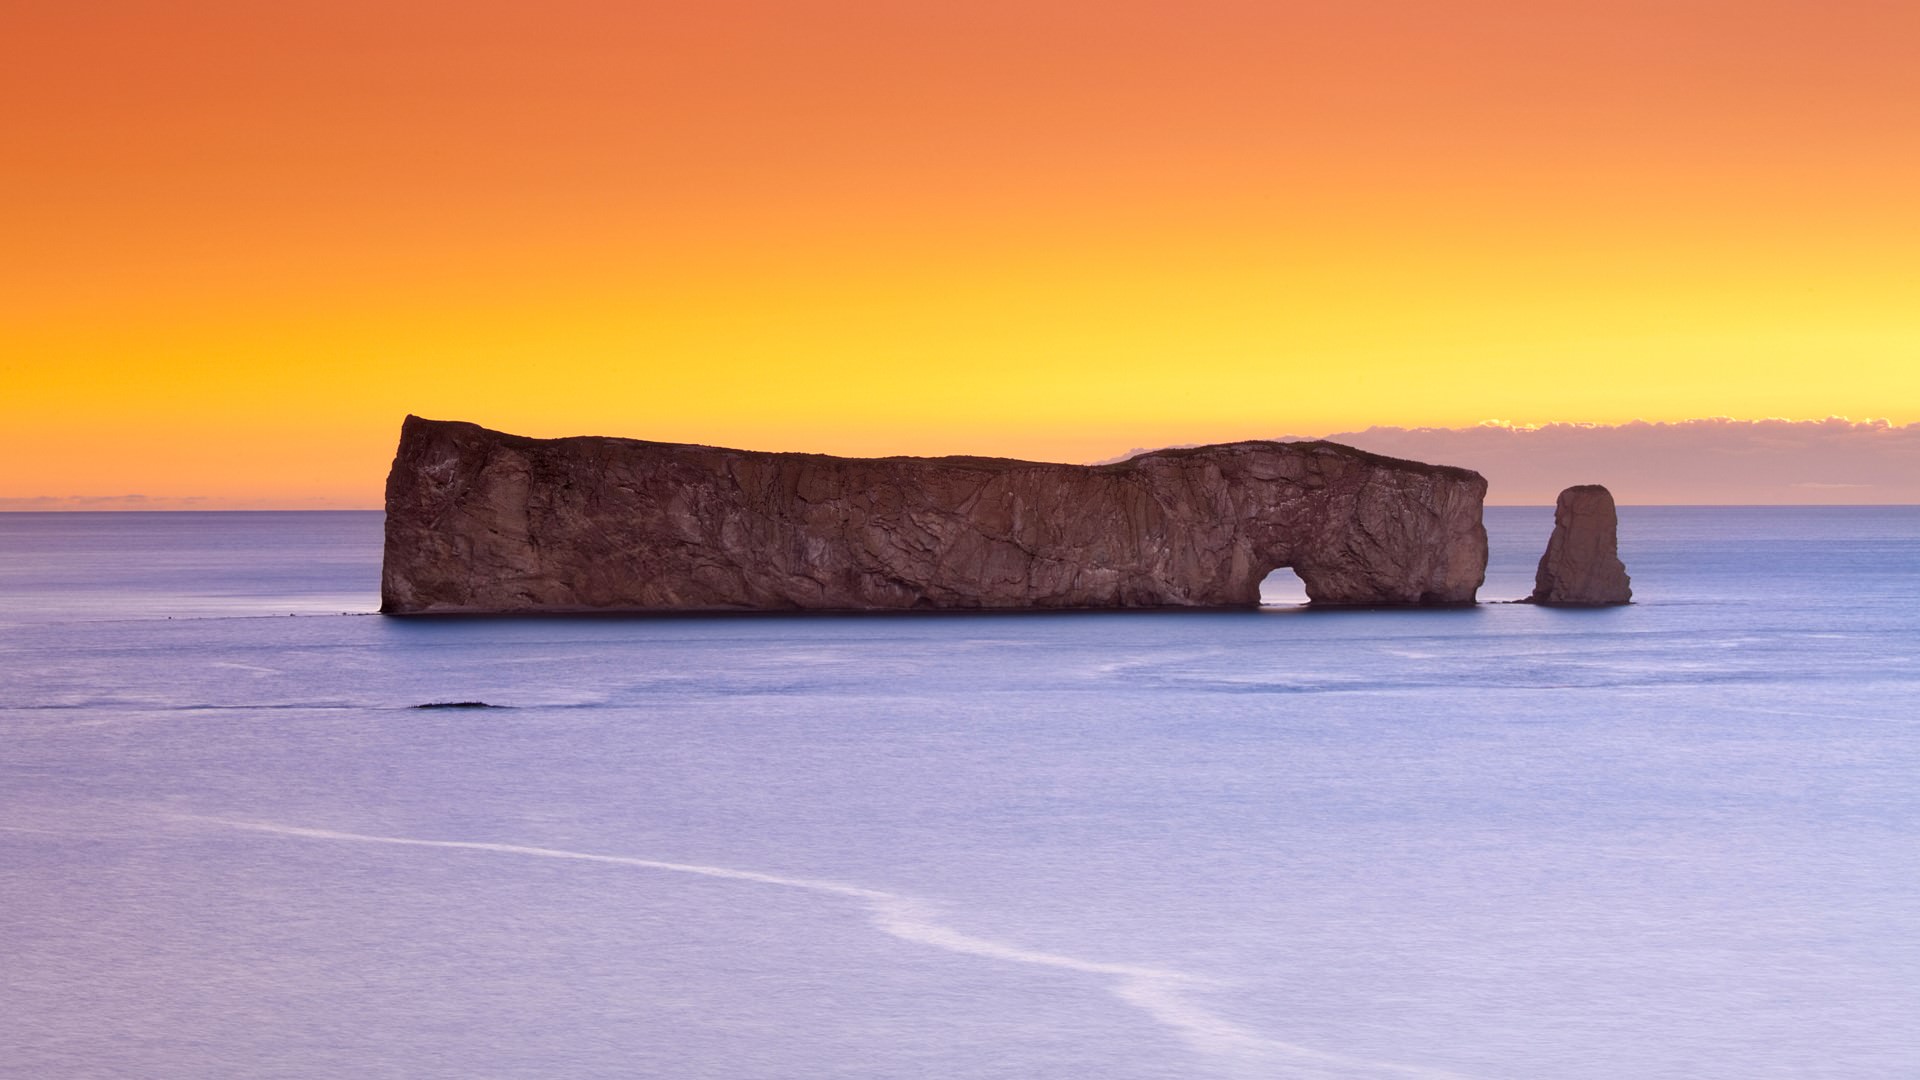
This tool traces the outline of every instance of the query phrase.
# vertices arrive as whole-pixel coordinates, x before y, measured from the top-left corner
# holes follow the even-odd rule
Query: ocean
[[[1920,508],[1622,508],[1621,545],[1638,601],[1627,608],[1307,611],[1279,586],[1260,612],[395,621],[377,615],[379,513],[0,514],[0,1075],[41,1078],[669,1078],[673,1080],[1157,1078],[1913,1078],[1920,1065]],[[1488,601],[1524,596],[1552,523],[1550,509],[1491,508]]]

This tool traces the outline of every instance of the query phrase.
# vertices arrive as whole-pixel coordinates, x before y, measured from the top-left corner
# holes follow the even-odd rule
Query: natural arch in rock
[[[1259,588],[1261,606],[1275,607],[1282,606],[1296,606],[1308,603],[1310,599],[1303,580],[1289,567],[1277,567],[1262,578]]]

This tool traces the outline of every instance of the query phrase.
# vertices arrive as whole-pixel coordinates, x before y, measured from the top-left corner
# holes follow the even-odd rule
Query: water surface
[[[1596,612],[1488,604],[1472,610],[1006,616],[398,621],[377,617],[378,514],[0,514],[0,1074],[57,1077],[956,1077],[1911,1077],[1920,1058],[1920,735],[1920,509],[1625,509],[1621,544],[1640,604]],[[1525,595],[1551,511],[1491,509],[1490,599]],[[502,709],[417,710],[418,703],[478,700]]]

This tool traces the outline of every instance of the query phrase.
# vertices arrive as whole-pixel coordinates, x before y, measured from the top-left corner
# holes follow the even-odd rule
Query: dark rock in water
[[[1630,579],[1617,553],[1617,513],[1612,494],[1602,485],[1581,485],[1565,489],[1558,497],[1555,513],[1555,526],[1537,570],[1535,590],[1527,602],[1550,605],[1595,606],[1625,604],[1631,601]]]
[[[455,702],[434,702],[419,704],[411,707],[417,709],[495,709],[504,707],[480,701],[459,701]]]
[[[1276,567],[1292,566],[1315,604],[1468,604],[1484,578],[1487,548],[1481,517],[1486,482],[1473,471],[1386,458],[1329,442],[1251,442],[1154,452],[1114,464],[1082,466],[972,457],[851,459],[800,453],[766,453],[599,437],[535,440],[472,425],[408,417],[388,482],[381,611],[394,614],[624,611],[1032,609],[1258,606],[1260,581]]]

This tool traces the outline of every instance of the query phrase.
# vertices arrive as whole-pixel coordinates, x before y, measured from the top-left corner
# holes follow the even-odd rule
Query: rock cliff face
[[[407,417],[387,487],[382,611],[398,614],[617,611],[1008,609],[1254,606],[1265,574],[1290,565],[1317,604],[1468,604],[1483,580],[1488,548],[1481,518],[1486,482],[1475,472],[1386,458],[1336,444],[1252,442],[1153,452],[1114,465],[1082,466],[969,457],[852,459],[589,437],[537,441],[468,424]]]
[[[1536,587],[1528,602],[1553,605],[1590,606],[1625,604],[1631,601],[1630,579],[1617,553],[1617,511],[1609,490],[1602,485],[1579,485],[1562,491],[1556,503],[1555,526],[1537,570]]]

